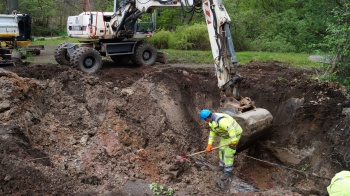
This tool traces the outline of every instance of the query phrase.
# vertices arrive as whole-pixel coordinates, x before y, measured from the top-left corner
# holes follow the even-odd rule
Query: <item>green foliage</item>
[[[172,8],[158,8],[159,13],[160,13],[156,20],[157,20],[157,29],[171,30],[175,30],[177,26],[183,25],[181,21],[181,8],[174,8],[170,7]]]
[[[171,188],[165,188],[163,185],[155,183],[151,183],[149,186],[150,190],[152,190],[154,195],[166,195],[170,196],[174,194],[174,190]]]
[[[258,52],[246,51],[244,52],[237,52],[236,54],[238,58],[239,64],[244,64],[251,61],[277,61],[289,63],[293,67],[319,68],[320,63],[315,62],[308,60],[309,54],[303,53],[282,53],[262,52]],[[211,51],[186,50],[163,49],[162,52],[164,52],[169,63],[187,63],[208,64],[214,64],[213,56]]]
[[[240,51],[249,50],[253,50],[254,46],[255,45],[251,42],[254,40],[260,35],[259,30],[262,29],[262,20],[265,16],[259,13],[257,13],[252,10],[244,11],[240,12],[236,12],[232,10],[233,15],[231,15],[232,20],[231,23],[231,31],[233,42],[234,42],[235,50]]]
[[[300,171],[304,171],[303,172],[307,170],[310,166],[310,164],[305,164],[300,167]]]
[[[159,30],[159,31],[155,33],[151,39],[147,40],[148,42],[153,44],[156,48],[161,49],[168,49],[169,47],[169,39],[175,34],[167,30]]]
[[[184,50],[209,50],[210,48],[210,44],[206,25],[197,23],[197,24],[192,25],[188,25],[182,26],[177,28],[174,36],[169,40],[170,42],[169,44],[170,48]]]
[[[0,14],[7,14],[6,6],[6,2],[3,0],[1,1],[0,2]]]
[[[170,49],[187,50],[210,50],[210,44],[207,30],[206,25],[197,23],[192,25],[185,25],[177,28],[176,31],[161,30],[155,33],[152,38],[148,41],[155,45],[159,49],[167,49],[172,48]]]
[[[288,42],[286,38],[282,37],[282,35],[277,35],[270,40],[269,38],[264,38],[263,36],[260,38],[258,38],[252,42],[253,44],[252,49],[256,51],[262,51],[273,52],[277,51],[282,52],[295,52],[296,50],[295,46],[292,44]]]
[[[327,74],[332,75],[337,75],[337,81],[346,85],[349,90],[350,86],[349,78],[350,70],[350,44],[349,46],[350,40],[350,30],[349,26],[350,20],[350,13],[349,9],[350,7],[350,3],[344,3],[343,6],[338,8],[333,11],[334,15],[334,20],[328,24],[327,32],[329,33],[325,38],[324,46],[325,46],[329,53],[333,55],[331,59],[332,59],[332,67]]]
[[[43,24],[38,25],[32,26],[32,33],[33,31],[32,35],[35,36],[54,36],[59,35],[59,32],[63,32],[58,28],[52,27],[46,28],[48,27],[43,26]]]
[[[349,91],[350,91],[350,77],[349,76],[347,77],[343,80],[343,84],[346,86],[346,90]]]
[[[312,0],[305,1],[297,0],[286,0],[282,1],[276,0],[223,0],[223,3],[231,19],[231,32],[236,51],[256,50],[261,51],[286,52],[312,52],[314,46],[319,44],[323,41],[323,37],[328,36],[334,37],[333,43],[336,40],[334,36],[339,31],[344,31],[337,27],[333,28],[330,24],[327,31],[327,22],[337,26],[337,18],[330,18],[334,14],[330,11],[337,7],[339,17],[346,1]],[[159,7],[154,11],[160,10],[160,15],[157,15],[157,29],[159,38],[154,37],[153,42],[160,48],[171,48],[191,50],[204,50],[210,47],[207,35],[206,25],[201,23],[205,21],[203,11],[194,14],[193,19],[191,14],[185,13],[181,7]],[[33,35],[38,36],[48,36],[65,35],[67,17],[81,13],[84,8],[84,0],[69,1],[63,0],[28,0],[24,1],[19,1],[20,11],[28,14],[32,16],[33,31]],[[91,10],[113,11],[113,0],[105,0],[103,1],[91,0]],[[3,14],[6,10],[6,0],[0,0],[0,10]],[[334,46],[323,47],[317,49],[328,50]],[[188,21],[192,17],[192,23],[184,25],[184,21]],[[162,38],[168,38],[165,42]],[[175,31],[175,36],[171,33]],[[85,9],[89,10],[88,5]]]
[[[330,10],[336,7],[337,3],[333,1],[323,0],[315,0],[305,1],[291,0],[281,1],[275,0],[259,1],[249,0],[243,1],[237,0],[233,0],[231,4],[224,2],[227,10],[231,17],[232,23],[232,33],[237,51],[244,50],[272,51],[275,52],[312,52],[312,44],[320,43],[326,34],[326,21],[331,15]]]

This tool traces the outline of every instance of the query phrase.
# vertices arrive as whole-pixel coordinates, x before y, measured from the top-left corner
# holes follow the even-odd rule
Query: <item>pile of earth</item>
[[[216,169],[218,162],[217,152],[203,153],[183,163],[175,163],[173,157],[182,153],[191,153],[204,150],[208,136],[208,126],[199,119],[198,112],[204,108],[215,110],[219,107],[219,90],[212,65],[158,65],[151,67],[130,67],[115,66],[107,60],[103,69],[94,74],[88,75],[68,67],[55,64],[32,64],[14,67],[3,67],[0,71],[0,121],[0,195],[154,195],[148,185],[154,183],[175,189],[175,195],[327,195],[326,189],[333,175],[342,170],[349,170],[350,103],[342,88],[334,84],[320,83],[312,79],[314,72],[304,69],[294,69],[281,62],[250,62],[240,68],[240,74],[245,77],[241,86],[241,94],[254,100],[257,106],[269,110],[274,117],[273,125],[268,134],[236,156],[234,179],[229,190],[222,190],[216,187],[215,180],[222,172]]]

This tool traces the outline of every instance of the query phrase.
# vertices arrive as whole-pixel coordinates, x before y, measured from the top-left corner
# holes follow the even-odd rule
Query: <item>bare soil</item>
[[[350,102],[342,87],[335,84],[321,83],[311,78],[315,74],[313,70],[291,68],[288,64],[280,62],[251,62],[240,66],[240,72],[245,78],[242,83],[241,95],[248,97],[255,101],[257,106],[269,110],[274,117],[273,127],[253,145],[236,155],[234,179],[229,190],[222,190],[215,186],[215,180],[221,173],[217,168],[218,163],[217,152],[203,153],[183,163],[174,163],[173,157],[182,153],[190,153],[205,150],[208,134],[208,126],[200,120],[198,113],[202,108],[217,109],[219,105],[219,92],[213,66],[209,65],[198,65],[160,64],[150,67],[134,67],[130,65],[118,66],[105,59],[103,69],[92,75],[85,74],[66,66],[46,62],[43,54],[36,62],[14,67],[1,67],[0,72],[0,83],[2,87],[0,91],[0,195],[153,195],[148,184],[156,183],[173,188],[176,195],[327,195],[326,189],[333,175],[342,170],[349,170],[350,118],[348,112]],[[42,57],[45,63],[39,63]]]

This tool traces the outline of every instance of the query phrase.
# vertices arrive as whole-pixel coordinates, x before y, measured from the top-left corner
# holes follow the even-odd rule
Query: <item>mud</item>
[[[190,153],[205,150],[209,130],[207,125],[200,121],[198,113],[202,108],[217,110],[219,103],[219,93],[212,65],[200,65],[158,64],[152,67],[135,67],[131,65],[117,66],[110,61],[104,59],[104,67],[97,74],[87,75],[68,67],[50,63],[34,63],[13,67],[2,67],[0,74],[1,89],[0,94],[1,101],[0,108],[1,123],[0,132],[0,195],[154,195],[148,185],[155,183],[174,189],[176,195],[327,195],[326,189],[332,176],[339,171],[349,169],[349,116],[346,111],[350,108],[350,103],[341,86],[335,84],[321,83],[313,79],[314,71],[305,69],[295,69],[283,62],[251,62],[240,67],[240,72],[244,77],[241,88],[241,95],[249,97],[256,102],[257,106],[269,110],[274,117],[273,127],[255,143],[236,156],[234,178],[228,190],[224,191],[216,187],[215,180],[222,173],[217,167],[218,163],[217,152],[201,154],[183,163],[174,163],[173,157],[182,153]]]

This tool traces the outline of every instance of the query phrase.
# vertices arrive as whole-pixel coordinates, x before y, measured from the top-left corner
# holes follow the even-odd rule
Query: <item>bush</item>
[[[59,35],[59,32],[62,31],[58,28],[49,28],[42,26],[34,26],[33,24],[32,29],[32,35],[35,36],[55,36]]]
[[[148,42],[154,45],[156,48],[161,49],[168,49],[169,47],[169,40],[172,35],[173,34],[169,31],[165,30],[160,30],[155,33],[151,39],[148,39]]]
[[[262,37],[255,40],[252,45],[252,49],[256,51],[275,52],[296,52],[296,50],[295,46],[288,42],[287,41],[286,39],[280,36],[276,36],[273,40],[271,40],[267,38]]]
[[[208,35],[207,29],[205,24],[195,24],[190,26],[182,26],[177,28],[176,31],[171,32],[166,30],[161,30],[155,33],[152,38],[147,41],[153,44],[159,49],[168,49],[191,50],[210,50],[211,48]]]
[[[205,24],[197,24],[199,23],[189,26],[183,26],[177,29],[175,38],[178,40],[174,42],[174,49],[196,50],[210,50],[211,48],[207,28]]]

